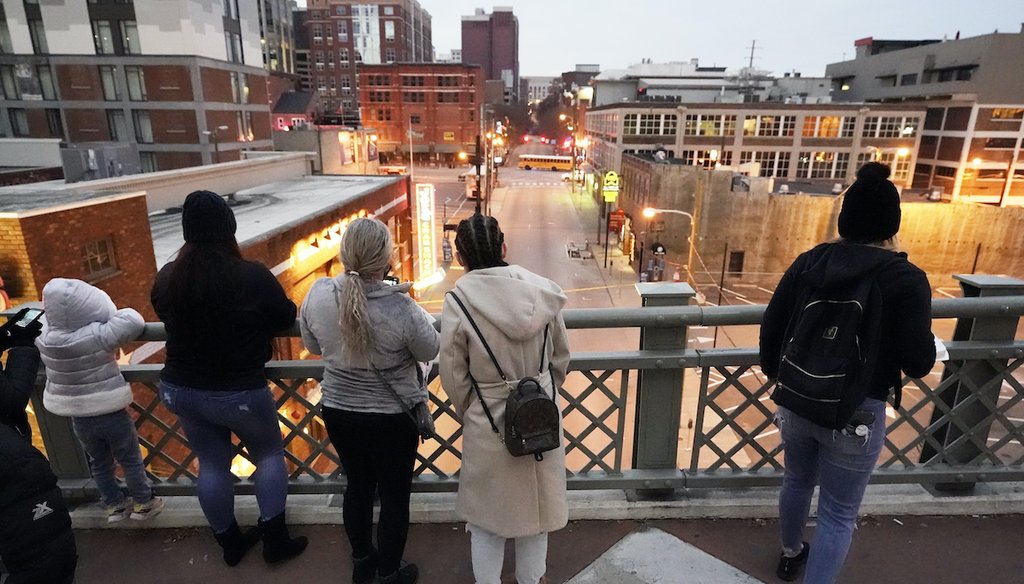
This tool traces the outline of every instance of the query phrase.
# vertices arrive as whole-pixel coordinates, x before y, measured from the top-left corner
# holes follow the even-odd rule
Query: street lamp
[[[219,132],[228,130],[230,128],[225,125],[221,125],[211,130],[203,130],[203,135],[207,136],[209,140],[213,142],[215,153],[215,163],[220,163],[219,154]]]

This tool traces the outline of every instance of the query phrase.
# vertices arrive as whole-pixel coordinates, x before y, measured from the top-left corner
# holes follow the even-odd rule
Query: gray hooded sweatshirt
[[[402,408],[384,386],[372,368],[376,367],[409,408],[427,400],[427,393],[420,379],[418,362],[431,361],[439,352],[439,334],[433,326],[433,318],[408,295],[411,284],[389,286],[379,282],[360,281],[367,296],[368,314],[373,340],[370,357],[372,364],[346,346],[341,330],[338,300],[343,275],[336,278],[322,278],[314,282],[302,305],[299,320],[303,343],[311,353],[323,356],[325,368],[321,385],[323,406],[350,411],[372,413],[403,413]]]
[[[117,349],[140,335],[145,324],[142,316],[132,308],[119,309],[105,292],[80,280],[56,278],[46,284],[42,294],[45,312],[41,334],[35,341],[48,374],[43,399],[45,408],[56,415],[76,417],[92,417],[124,409],[134,400],[130,387],[121,374],[116,358]]]

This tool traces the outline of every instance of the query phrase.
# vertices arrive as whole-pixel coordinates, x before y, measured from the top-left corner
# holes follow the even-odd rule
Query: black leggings
[[[381,506],[377,537],[378,559],[378,572],[385,576],[397,570],[403,555],[408,533],[410,496],[418,438],[416,426],[406,414],[385,414],[363,413],[324,407],[322,413],[330,439],[339,456],[347,478],[343,509],[344,526],[355,558],[367,557],[372,551],[373,506],[375,492],[379,492]]]

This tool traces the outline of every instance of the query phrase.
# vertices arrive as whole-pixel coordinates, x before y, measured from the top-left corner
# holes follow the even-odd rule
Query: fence
[[[685,284],[649,284],[642,292],[643,308],[566,310],[565,319],[569,329],[640,329],[640,349],[598,353],[573,353],[569,376],[561,392],[570,489],[616,488],[663,489],[749,486],[782,484],[781,444],[774,426],[769,384],[758,371],[756,348],[686,349],[687,326],[747,326],[759,324],[763,306],[713,307],[686,306],[693,291]],[[1024,386],[1018,371],[1024,360],[1024,341],[1017,339],[1019,315],[1024,314],[1024,281],[984,276],[961,278],[966,298],[935,300],[932,313],[936,319],[957,319],[948,362],[938,364],[933,374],[921,380],[906,379],[903,410],[891,412],[886,445],[873,478],[874,482],[935,484],[948,490],[969,489],[975,482],[1024,480]],[[276,397],[291,475],[290,491],[307,493],[338,492],[345,478],[318,414],[319,385],[322,369],[320,361],[274,361],[267,370]],[[198,464],[175,417],[159,401],[156,390],[161,364],[126,366],[123,372],[135,389],[134,411],[146,461],[157,491],[166,494],[190,494],[194,489]],[[460,457],[461,427],[436,379],[436,367],[431,376],[431,406],[440,437],[420,445],[414,489],[420,491],[455,491]],[[34,403],[46,451],[66,491],[92,493],[86,461],[65,419],[45,414],[37,391]],[[234,471],[246,477],[253,468],[239,447]],[[147,325],[145,340],[164,339],[161,323]],[[240,478],[236,491],[252,493],[250,481]]]

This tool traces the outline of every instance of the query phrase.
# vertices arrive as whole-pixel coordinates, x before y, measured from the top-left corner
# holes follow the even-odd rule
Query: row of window
[[[312,27],[313,37],[313,44],[318,45],[323,44],[325,37],[329,43],[334,40],[330,35],[330,26],[326,27],[319,23],[314,23]],[[351,34],[355,37],[366,35],[372,36],[376,31],[372,30],[371,23],[358,20],[353,20],[351,24]],[[384,22],[384,39],[388,42],[394,42],[396,39],[396,29],[395,22],[390,19]],[[347,21],[339,21],[337,24],[337,41],[343,43],[349,41],[349,27]],[[324,36],[325,31],[328,33],[327,37]]]
[[[436,103],[458,103],[463,102],[472,103],[474,99],[473,95],[454,92],[446,92],[432,93],[413,91],[401,92],[402,102],[407,103],[428,103],[427,95],[434,95]],[[388,91],[369,91],[367,98],[370,103],[391,103],[392,92]]]
[[[624,121],[623,133],[628,136],[635,135],[649,135],[672,136],[676,135],[678,122],[678,117],[674,114],[626,114],[623,119]]]
[[[472,86],[476,85],[474,76],[444,75],[428,76],[424,75],[399,75],[401,87],[424,87],[431,86],[436,82],[437,87],[459,87],[463,85],[463,79],[467,80],[465,85]],[[389,74],[370,74],[365,77],[368,86],[390,86],[392,82],[392,76]]]
[[[734,136],[736,132],[737,116],[714,114],[687,114],[684,119],[683,136]],[[856,118],[851,116],[805,116],[801,133],[803,137],[840,138],[852,138],[855,132]],[[865,117],[862,136],[883,138],[912,137],[916,134],[920,119],[915,117],[885,116]],[[653,135],[672,136],[676,134],[677,118],[676,114],[625,114],[623,130],[624,135]],[[757,115],[743,117],[743,135],[759,137],[791,137],[795,135],[796,116],[776,115]]]
[[[351,13],[355,16],[364,15],[371,16],[377,13],[377,6],[371,5],[356,5],[351,7]],[[391,16],[395,15],[395,6],[381,6],[380,8],[384,16]],[[329,12],[311,11],[311,18],[315,19],[320,18],[325,18],[329,16]],[[338,16],[345,16],[347,13],[347,6],[335,6],[335,14]]]

